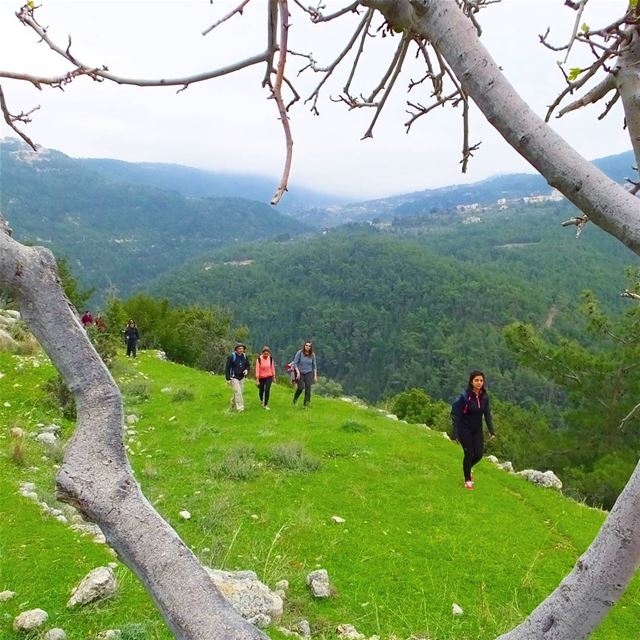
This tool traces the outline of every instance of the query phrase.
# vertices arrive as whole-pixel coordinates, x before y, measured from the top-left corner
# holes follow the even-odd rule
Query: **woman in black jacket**
[[[137,342],[139,338],[139,332],[135,322],[131,318],[127,324],[124,330],[124,338],[127,350],[125,355],[136,357],[137,353]]]
[[[462,445],[464,452],[463,464],[464,482],[465,489],[473,490],[473,485],[472,467],[482,459],[484,449],[482,423],[483,415],[491,438],[495,436],[488,394],[484,386],[485,382],[485,377],[482,371],[475,370],[470,373],[467,389],[456,399],[452,405],[451,415],[453,423],[453,432],[452,439]]]

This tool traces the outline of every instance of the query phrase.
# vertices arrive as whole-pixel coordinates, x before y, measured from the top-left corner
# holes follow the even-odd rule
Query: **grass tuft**
[[[311,473],[317,471],[321,468],[321,461],[314,456],[306,452],[300,444],[296,443],[282,443],[274,447],[268,455],[268,461],[270,465],[275,468],[300,473]]]
[[[370,427],[360,422],[352,420],[349,420],[341,425],[341,430],[350,433],[365,433],[371,431]]]
[[[247,445],[241,445],[233,448],[228,451],[221,462],[213,465],[211,469],[212,475],[217,478],[238,481],[246,481],[256,479],[260,470],[260,465],[254,447]]]
[[[181,402],[190,401],[194,400],[195,396],[193,392],[188,389],[179,389],[172,394],[171,401],[174,402]]]

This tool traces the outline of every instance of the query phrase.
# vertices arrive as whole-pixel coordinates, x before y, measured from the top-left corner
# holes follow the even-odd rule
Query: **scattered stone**
[[[85,576],[79,584],[73,589],[71,597],[67,603],[67,607],[70,608],[80,605],[84,605],[94,601],[107,599],[115,594],[118,586],[115,575],[110,567],[98,567]]]
[[[58,437],[62,429],[60,426],[54,423],[45,426],[41,424],[36,425],[39,429],[41,433],[52,433]]]
[[[388,413],[386,414],[385,414],[387,418],[398,421],[398,416],[394,414]]]
[[[550,470],[543,472],[531,469],[526,469],[517,473],[517,474],[525,478],[529,481],[551,489],[561,490],[563,485],[559,478]]]
[[[334,523],[341,524],[345,523],[345,519],[339,516],[335,515],[331,517],[331,519]]]
[[[12,591],[6,590],[1,592],[0,593],[0,602],[5,602],[10,600],[15,597],[16,593]]]
[[[189,511],[185,510],[181,510],[179,513],[180,518],[184,520],[189,520],[191,519],[191,515]]]
[[[46,622],[48,618],[48,613],[41,609],[37,608],[23,612],[16,617],[13,622],[13,627],[14,631],[31,631],[38,628]]]
[[[66,640],[67,636],[64,630],[60,628],[53,628],[45,633],[42,640]]]
[[[165,387],[161,389],[161,393],[166,394],[168,394],[172,392],[172,389],[169,387]]]
[[[275,585],[275,590],[287,591],[289,588],[289,584],[288,580],[284,579],[278,581]]]
[[[456,603],[452,603],[452,615],[456,616],[460,616],[464,613],[462,608]]]
[[[346,640],[365,640],[365,636],[361,633],[359,633],[353,625],[349,624],[340,624],[337,628],[337,633],[339,638],[343,638]]]
[[[451,439],[448,433],[444,432],[441,432],[442,436],[446,439],[449,440],[452,440]]]
[[[274,619],[280,618],[283,612],[283,601],[281,597],[270,590],[266,585],[259,581],[254,571],[242,571],[230,572],[219,570],[215,570],[205,566],[205,569],[213,582],[223,596],[240,615],[257,626],[265,627],[270,625]]]
[[[494,464],[498,464],[499,463],[499,459],[494,455],[490,455],[486,456],[486,459]]]
[[[139,421],[139,417],[137,415],[133,414],[129,414],[126,418],[127,424],[131,425],[135,424]]]
[[[298,633],[296,632],[281,626],[277,627],[277,629],[280,633],[286,637],[294,638],[296,639],[300,639],[303,637]]]
[[[325,569],[319,569],[309,573],[306,579],[306,583],[309,587],[313,596],[317,598],[327,598],[331,596],[331,590],[328,573]]]
[[[36,441],[47,446],[55,446],[58,442],[55,434],[47,432],[42,432],[36,436]]]
[[[120,630],[116,629],[111,629],[100,632],[96,637],[96,640],[119,640],[122,638],[122,634]]]
[[[160,359],[161,360],[167,360],[167,358],[166,353],[162,350],[157,350],[156,353],[156,357]]]
[[[506,461],[506,462],[498,464],[498,467],[510,473],[514,473],[514,469],[512,464],[510,461]]]
[[[168,421],[171,422],[175,421],[176,420],[176,416],[174,415],[175,416],[171,416]]]
[[[303,619],[298,622],[297,629],[300,635],[304,638],[311,638],[311,631],[309,622],[305,619]]]

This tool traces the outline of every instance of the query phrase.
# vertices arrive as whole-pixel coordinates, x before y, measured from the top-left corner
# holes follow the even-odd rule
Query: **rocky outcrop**
[[[73,589],[71,597],[67,603],[68,608],[84,605],[93,602],[106,599],[113,596],[117,591],[118,586],[116,578],[112,568],[108,567],[99,567],[93,570],[83,578],[81,582]]]
[[[262,628],[268,626],[275,620],[281,617],[283,610],[283,600],[279,595],[273,592],[263,583],[259,581],[256,574],[252,571],[244,571],[230,572],[204,567],[212,580],[222,595],[241,616],[251,623]]]

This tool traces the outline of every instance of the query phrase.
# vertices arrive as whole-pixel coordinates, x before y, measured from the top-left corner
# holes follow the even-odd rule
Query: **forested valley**
[[[24,240],[49,245],[62,260],[62,276],[75,307],[102,310],[109,329],[107,336],[92,332],[104,359],[110,358],[127,318],[135,317],[141,332],[141,348],[161,348],[174,361],[219,373],[235,339],[246,341],[252,353],[269,343],[280,371],[306,338],[315,342],[324,393],[343,393],[392,408],[400,417],[448,430],[450,401],[463,389],[469,369],[484,369],[494,402],[500,437],[491,445],[493,452],[519,467],[553,468],[562,478],[569,493],[598,505],[611,506],[636,460],[629,453],[637,448],[636,386],[632,375],[639,339],[637,302],[619,297],[622,289],[637,287],[634,255],[602,231],[589,225],[577,239],[574,228],[564,229],[559,224],[576,213],[565,201],[526,202],[515,197],[507,206],[485,206],[469,213],[455,208],[399,205],[394,215],[318,231],[252,200],[189,197],[150,186],[118,182],[92,171],[102,164],[81,165],[54,151],[37,162],[16,161],[15,146],[4,144],[3,178],[16,178],[3,193],[3,207]],[[492,196],[500,193],[499,178],[489,184]],[[33,215],[39,209],[48,211],[44,221]]]

